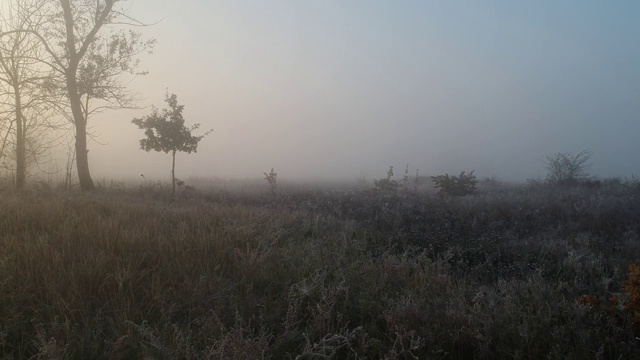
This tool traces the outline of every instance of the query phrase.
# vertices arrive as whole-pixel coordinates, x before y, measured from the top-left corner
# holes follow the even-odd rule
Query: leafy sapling
[[[185,105],[179,105],[175,94],[169,95],[165,94],[165,102],[169,105],[169,109],[164,109],[160,111],[154,107],[151,114],[142,118],[133,118],[132,123],[145,131],[146,138],[140,140],[140,148],[148,152],[151,150],[172,154],[172,166],[171,171],[172,191],[172,195],[175,195],[176,182],[175,171],[175,159],[177,151],[189,153],[196,152],[199,141],[214,130],[209,130],[205,134],[198,136],[194,136],[191,132],[199,128],[200,124],[195,124],[190,127],[184,126],[185,120],[182,113]]]

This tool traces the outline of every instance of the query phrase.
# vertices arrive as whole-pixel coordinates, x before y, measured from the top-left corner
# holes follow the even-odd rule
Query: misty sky
[[[153,55],[142,57],[142,68],[151,72],[134,80],[131,85],[145,100],[139,105],[164,107],[165,88],[179,96],[188,123],[201,123],[203,130],[214,128],[214,132],[202,141],[197,154],[177,156],[177,176],[259,177],[273,167],[283,178],[333,178],[354,179],[362,173],[370,179],[383,177],[391,164],[399,177],[406,163],[427,175],[475,169],[478,177],[495,176],[512,181],[544,176],[544,154],[587,149],[594,151],[592,173],[601,176],[627,176],[640,174],[640,2],[634,1],[325,1],[190,1],[134,0],[130,14],[145,22],[159,24],[138,30],[158,41]],[[109,112],[92,121],[103,145],[90,143],[90,165],[94,178],[151,176],[168,180],[171,156],[138,150],[138,141],[144,134],[129,122],[150,110]]]

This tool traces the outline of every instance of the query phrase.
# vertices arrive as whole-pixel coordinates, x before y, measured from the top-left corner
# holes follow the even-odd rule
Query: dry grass
[[[624,291],[627,266],[640,258],[640,192],[635,184],[613,183],[591,188],[558,189],[542,185],[522,186],[495,186],[474,197],[448,199],[421,192],[379,193],[357,190],[291,191],[273,195],[215,190],[194,192],[172,201],[160,186],[108,190],[87,194],[42,189],[21,194],[3,193],[0,199],[0,352],[3,358],[206,359],[325,359],[608,358],[636,358],[640,347],[634,316],[623,309],[631,301]],[[583,295],[620,298],[616,305],[585,302]]]

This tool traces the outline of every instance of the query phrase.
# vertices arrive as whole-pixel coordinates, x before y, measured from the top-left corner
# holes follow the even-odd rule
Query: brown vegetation
[[[637,327],[637,266],[639,243],[640,191],[635,183],[605,183],[598,187],[555,188],[547,185],[479,187],[479,194],[462,198],[446,198],[419,191],[392,193],[365,191],[293,191],[279,187],[279,196],[210,190],[173,200],[162,186],[104,189],[93,194],[43,190],[18,196],[6,192],[0,198],[0,358],[10,358],[321,359],[606,358],[634,358],[639,350]]]

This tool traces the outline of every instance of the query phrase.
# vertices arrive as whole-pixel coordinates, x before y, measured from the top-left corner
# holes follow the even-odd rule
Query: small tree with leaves
[[[546,167],[548,171],[547,177],[547,181],[558,184],[574,184],[581,180],[587,179],[589,175],[587,171],[591,165],[592,152],[588,150],[584,150],[576,154],[570,153],[571,152],[563,153],[559,152],[551,155],[546,155]]]
[[[185,120],[182,113],[185,105],[179,105],[175,94],[170,95],[166,94],[165,100],[170,109],[164,109],[160,111],[154,107],[151,114],[142,118],[133,118],[132,123],[138,126],[139,129],[143,129],[147,138],[140,140],[140,148],[148,152],[151,150],[172,154],[172,166],[171,170],[172,190],[172,194],[175,194],[176,179],[175,174],[175,158],[178,151],[187,153],[196,152],[199,141],[210,133],[211,129],[204,134],[196,137],[190,133],[199,128],[200,124],[194,124],[191,128],[184,126]]]

